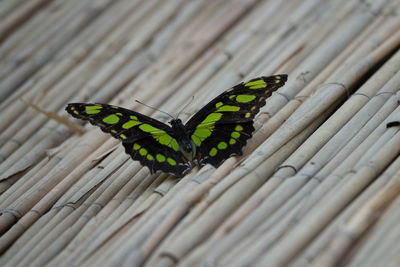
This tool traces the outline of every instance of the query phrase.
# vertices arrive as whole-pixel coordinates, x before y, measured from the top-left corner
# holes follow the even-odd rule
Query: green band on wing
[[[213,123],[217,121],[222,117],[222,113],[212,113],[208,115],[202,122],[199,126],[203,125],[201,124],[206,124]]]
[[[246,87],[249,87],[261,85],[265,86],[266,84],[266,82],[264,80],[260,79],[258,80],[252,81],[245,84]]]
[[[163,145],[169,146],[170,147],[176,151],[180,150],[179,149],[179,146],[176,139],[171,137],[171,136],[164,132],[166,134],[156,135],[154,136],[159,143]]]
[[[97,114],[97,113],[101,112],[102,106],[96,105],[92,105],[94,106],[86,106],[85,109],[86,114]]]
[[[212,132],[210,129],[206,128],[199,128],[195,130],[194,134],[199,137],[204,139],[210,136]]]
[[[143,124],[138,127],[145,132],[152,133],[150,132],[160,131],[160,129],[153,126],[149,124]]]
[[[240,137],[240,133],[236,132],[232,132],[231,135],[232,137],[236,139]]]
[[[249,87],[251,89],[261,89],[266,87],[266,86],[265,82],[264,84],[257,85]]]
[[[202,141],[199,137],[194,134],[191,136],[191,138],[195,144],[196,146],[200,146],[202,142]]]
[[[197,145],[195,146],[200,146],[203,140],[204,140],[211,135],[214,128],[214,124],[222,117],[222,113],[211,113],[197,126],[192,136],[191,137],[192,141]],[[220,107],[223,108],[224,106]]]
[[[141,124],[139,121],[135,120],[130,120],[126,122],[122,125],[123,130],[124,129],[129,129],[137,125]]]
[[[225,105],[221,107],[216,111],[220,112],[227,111],[235,112],[240,110],[240,107],[237,106]]]

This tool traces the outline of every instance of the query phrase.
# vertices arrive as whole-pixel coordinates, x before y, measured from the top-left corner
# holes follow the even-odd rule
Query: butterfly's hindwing
[[[201,166],[206,164],[210,164],[216,167],[220,166],[226,159],[232,156],[242,156],[242,149],[246,144],[247,140],[251,137],[254,130],[253,124],[250,122],[246,122],[244,123],[238,123],[226,124],[222,127],[216,127],[209,137],[204,140],[199,148],[197,153],[201,152],[201,159],[199,163]]]
[[[185,158],[181,152],[177,152],[153,140],[152,137],[148,137],[132,142],[123,142],[126,152],[131,155],[132,159],[140,161],[141,164],[148,167],[152,174],[158,170],[164,171],[163,172],[172,174],[176,176],[181,177],[187,172],[191,169],[191,163]]]
[[[241,155],[243,147],[254,131],[253,122],[254,117],[259,111],[261,107],[265,105],[265,101],[271,94],[285,83],[287,79],[287,75],[278,75],[274,76],[257,78],[235,86],[219,95],[206,105],[187,122],[186,126],[193,142],[198,147],[197,151],[201,151],[203,159],[199,161],[201,164],[210,163],[217,168],[224,160],[232,155]],[[238,137],[236,143],[229,145],[232,135]],[[222,145],[220,150],[218,145],[224,143],[228,144],[227,149]]]
[[[92,124],[100,127],[102,131],[109,133],[114,137],[122,141],[127,153],[135,160],[139,160],[143,165],[148,166],[152,173],[157,170],[161,170],[167,173],[171,173],[177,176],[181,176],[186,171],[190,169],[190,165],[181,152],[177,140],[173,136],[173,132],[169,126],[157,120],[133,111],[119,107],[103,104],[69,103],[66,109],[73,116],[80,119],[87,120]]]

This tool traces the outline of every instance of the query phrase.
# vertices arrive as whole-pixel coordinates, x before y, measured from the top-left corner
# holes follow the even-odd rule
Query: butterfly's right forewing
[[[227,90],[212,100],[192,117],[185,125],[190,135],[193,142],[196,146],[197,156],[200,165],[209,164],[218,167],[226,159],[234,155],[242,155],[242,148],[246,145],[247,141],[251,137],[254,130],[253,123],[254,118],[262,106],[266,104],[266,99],[271,96],[272,92],[283,86],[287,80],[287,75],[281,75],[255,78],[245,83],[241,83]]]

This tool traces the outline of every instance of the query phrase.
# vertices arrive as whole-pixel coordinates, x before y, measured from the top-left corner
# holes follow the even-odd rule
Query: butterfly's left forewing
[[[95,103],[96,104],[84,103],[69,103],[66,109],[73,117],[89,121],[92,124],[100,127],[105,132],[109,133],[114,137],[122,141],[126,151],[134,160],[140,161],[142,165],[149,167],[151,173],[160,170],[166,173],[170,173],[180,177],[192,168],[190,163],[181,152],[177,141],[168,125],[144,115],[127,109],[110,105]]]
[[[274,91],[283,86],[287,79],[287,75],[275,75],[277,76],[263,77],[253,79],[245,83],[239,84],[221,94],[215,98],[205,106],[188,121],[185,126],[190,135],[191,139],[196,146],[197,156],[200,166],[208,163],[218,167],[223,161],[231,156],[242,154],[242,149],[246,144],[247,140],[251,137],[254,130],[253,124],[253,120],[255,116],[259,111],[261,107],[265,105],[265,101]]]

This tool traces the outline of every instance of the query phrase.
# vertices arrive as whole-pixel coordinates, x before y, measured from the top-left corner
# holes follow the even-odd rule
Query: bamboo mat
[[[217,0],[90,0],[26,0],[0,1],[0,210],[0,266],[338,266],[400,266],[400,134],[399,130],[400,112],[400,3],[396,0]],[[256,131],[244,150],[244,156],[230,158],[217,169],[207,165],[200,169],[196,168],[182,179],[159,173],[153,174],[126,155],[120,143],[94,127],[71,118],[64,110],[68,102],[100,102],[123,106],[164,121],[169,119],[163,114],[138,104],[135,99],[170,113],[174,114],[194,96],[194,100],[180,117],[185,121],[211,99],[235,84],[258,76],[288,73],[288,83],[271,96],[255,120]]]

